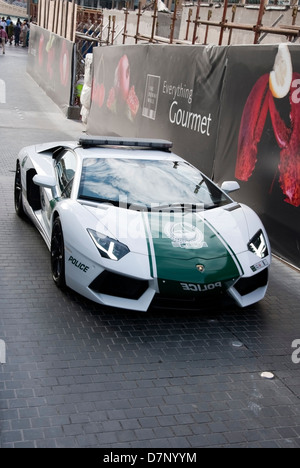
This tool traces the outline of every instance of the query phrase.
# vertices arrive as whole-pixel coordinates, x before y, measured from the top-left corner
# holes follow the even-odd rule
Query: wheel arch
[[[60,216],[57,210],[55,210],[53,214],[52,221],[52,225],[53,225],[56,219]]]
[[[60,218],[60,215],[57,209],[55,209],[52,215],[52,216],[50,224],[50,231],[51,229],[50,236],[50,243],[51,241],[52,233],[54,224],[57,218]]]

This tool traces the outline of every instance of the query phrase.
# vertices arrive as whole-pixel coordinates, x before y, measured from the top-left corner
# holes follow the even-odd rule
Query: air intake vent
[[[148,282],[131,278],[105,271],[94,280],[89,287],[92,290],[97,293],[118,297],[128,299],[137,300],[145,293],[148,288]]]

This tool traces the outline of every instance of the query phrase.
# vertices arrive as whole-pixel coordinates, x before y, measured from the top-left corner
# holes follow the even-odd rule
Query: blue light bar
[[[84,136],[79,139],[79,143],[83,148],[87,148],[101,146],[121,146],[132,147],[149,148],[154,150],[169,151],[173,146],[172,142],[165,140],[156,139],[132,138],[122,137],[90,136]]]

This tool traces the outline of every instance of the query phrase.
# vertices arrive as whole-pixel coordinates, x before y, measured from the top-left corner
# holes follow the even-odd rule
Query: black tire
[[[18,161],[16,166],[16,170],[14,188],[14,196],[15,210],[17,214],[20,218],[24,218],[25,214],[23,204],[22,184],[21,177],[21,169],[19,161]]]
[[[51,268],[53,280],[57,287],[63,289],[66,287],[65,272],[65,257],[64,240],[62,228],[59,216],[54,221],[52,232],[51,245]]]

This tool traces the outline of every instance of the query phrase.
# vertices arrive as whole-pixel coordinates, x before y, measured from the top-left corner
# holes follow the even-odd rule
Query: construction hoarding
[[[274,252],[300,268],[300,53],[299,46],[278,45],[260,46],[237,46],[229,48],[227,54],[228,61],[222,99],[217,146],[215,155],[214,178],[218,183],[227,180],[237,180],[242,187],[237,196],[239,200],[251,206],[260,216],[269,234]],[[282,96],[280,88],[272,72],[275,61],[278,75],[280,75],[279,63],[282,68],[282,87],[286,86]]]
[[[189,46],[171,46],[138,45],[120,47],[100,48],[94,49],[94,78],[91,111],[87,130],[92,134],[115,134],[125,136],[139,136],[169,139],[174,143],[174,150],[209,174],[212,172],[217,136],[221,96],[226,62],[226,48],[208,48]]]
[[[175,151],[219,183],[225,180],[237,179],[242,187],[236,198],[254,208],[264,221],[270,236],[274,252],[300,267],[300,91],[300,50],[298,45],[246,46],[218,47],[153,45],[94,48],[94,73],[91,110],[88,122],[88,133],[93,134],[165,138],[173,141]],[[286,88],[282,96],[276,85],[279,73],[280,80]],[[269,78],[275,63],[276,75],[271,82]]]
[[[55,34],[51,33],[47,30],[32,24],[30,30],[30,44],[29,49],[27,71],[44,90],[47,94],[64,112],[67,115],[71,103],[73,90],[73,79],[74,47],[74,43]]]

